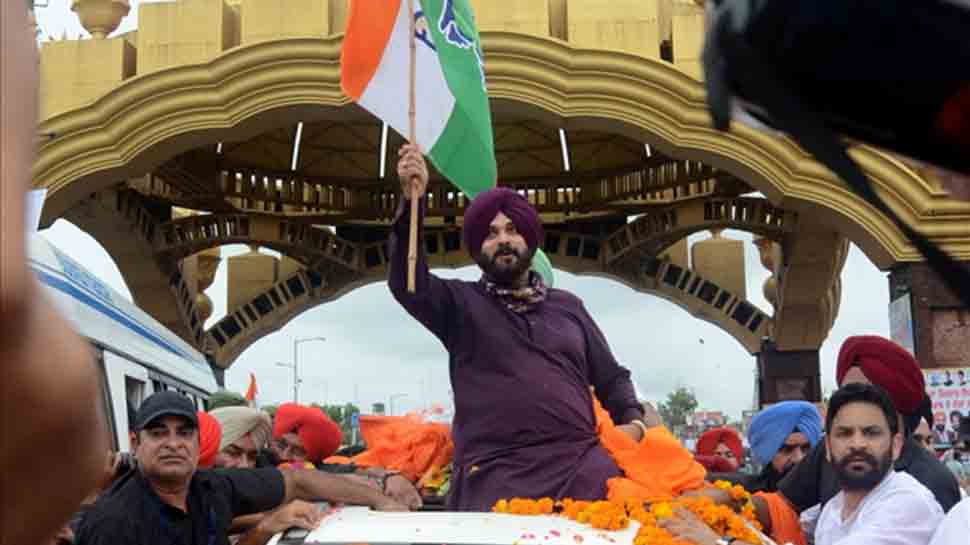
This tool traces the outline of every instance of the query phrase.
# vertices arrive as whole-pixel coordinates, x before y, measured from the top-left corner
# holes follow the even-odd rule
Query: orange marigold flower
[[[717,505],[708,497],[680,497],[668,502],[658,502],[647,507],[643,501],[636,500],[616,501],[578,501],[566,498],[557,502],[549,498],[534,499],[513,498],[509,500],[501,500],[495,504],[492,511],[528,515],[548,515],[559,509],[562,516],[603,530],[616,531],[628,527],[630,520],[638,521],[641,525],[632,545],[695,545],[675,538],[671,534],[656,524],[658,519],[672,517],[676,509],[686,509],[694,513],[717,533],[751,543],[759,543],[759,536],[751,528],[762,529],[757,522],[754,507],[750,500],[750,494],[740,486],[735,486],[725,481],[718,481],[714,485],[729,492],[733,498],[748,500],[737,514],[730,507]]]
[[[537,506],[541,514],[550,514],[553,512],[555,505],[554,501],[550,498],[546,497],[541,499],[537,501]]]

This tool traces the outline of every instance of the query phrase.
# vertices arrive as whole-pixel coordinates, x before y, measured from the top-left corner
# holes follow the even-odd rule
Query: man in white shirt
[[[929,490],[909,474],[891,470],[902,449],[903,438],[899,431],[895,408],[885,391],[877,386],[866,384],[849,384],[837,391],[831,398],[826,421],[828,458],[838,477],[841,491],[824,506],[815,530],[815,545],[927,545],[943,518],[942,508]]]
[[[947,515],[943,522],[939,526],[929,545],[965,545],[968,541],[968,536],[970,536],[970,497],[959,502]]]

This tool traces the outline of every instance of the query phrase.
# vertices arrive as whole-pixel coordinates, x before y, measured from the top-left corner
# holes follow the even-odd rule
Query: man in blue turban
[[[786,401],[773,405],[758,413],[752,420],[748,435],[752,456],[757,463],[764,466],[762,472],[747,483],[749,490],[754,491],[775,492],[781,479],[804,458],[819,441],[822,435],[822,422],[819,412],[813,404],[803,401]]]

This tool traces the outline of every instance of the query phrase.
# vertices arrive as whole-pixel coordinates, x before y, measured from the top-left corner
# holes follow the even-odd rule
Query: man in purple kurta
[[[450,375],[456,407],[453,428],[455,452],[449,509],[467,511],[488,511],[498,499],[514,497],[604,499],[607,480],[622,473],[597,438],[591,387],[616,422],[637,441],[644,431],[642,408],[636,398],[629,371],[615,361],[606,340],[578,298],[569,292],[543,287],[540,276],[528,269],[542,235],[540,219],[527,200],[510,189],[498,188],[479,195],[465,213],[465,245],[485,273],[479,282],[440,279],[429,272],[423,245],[419,245],[415,294],[406,291],[410,189],[413,185],[420,196],[425,194],[428,177],[425,161],[416,147],[404,146],[398,168],[404,194],[391,233],[389,285],[396,300],[442,342],[449,353]],[[419,224],[423,224],[424,207],[422,202]]]

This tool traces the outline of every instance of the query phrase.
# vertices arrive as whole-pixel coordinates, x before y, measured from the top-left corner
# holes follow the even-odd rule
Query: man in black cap
[[[296,499],[365,505],[381,510],[408,510],[405,506],[371,488],[340,477],[317,471],[280,471],[274,468],[248,469],[198,470],[199,442],[197,414],[189,398],[175,392],[165,391],[150,396],[137,411],[133,425],[135,435],[133,446],[138,467],[118,480],[85,517],[76,539],[78,545],[228,545],[228,530],[234,517],[268,511]]]

